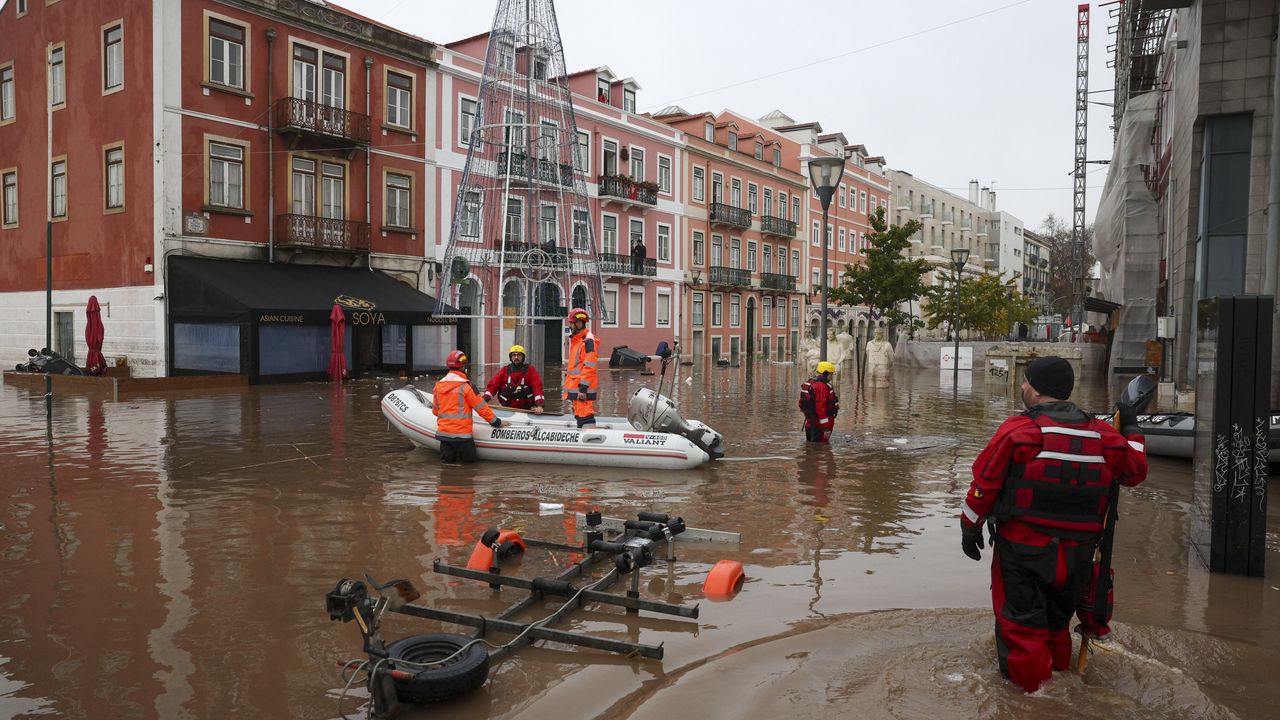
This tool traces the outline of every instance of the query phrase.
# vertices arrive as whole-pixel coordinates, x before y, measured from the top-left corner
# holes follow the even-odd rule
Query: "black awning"
[[[370,313],[363,324],[402,324],[419,325],[454,321],[441,317],[454,309],[380,271],[322,266],[207,259],[174,255],[167,260],[169,314],[176,319],[213,319],[275,323],[326,323],[335,303],[343,307],[350,322],[354,313]]]
[[[1084,310],[1087,311],[1108,315],[1115,310],[1121,308],[1121,304],[1094,297],[1086,297],[1084,301]]]

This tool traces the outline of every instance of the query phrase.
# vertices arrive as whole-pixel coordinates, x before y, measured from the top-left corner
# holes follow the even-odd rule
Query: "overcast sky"
[[[732,3],[703,0],[651,0],[615,1],[559,0],[556,5],[568,68],[573,71],[607,64],[621,77],[632,76],[643,86],[637,101],[643,113],[676,103],[692,112],[730,108],[754,118],[778,108],[798,121],[818,120],[826,131],[842,131],[851,142],[865,144],[872,155],[884,155],[890,166],[965,196],[970,178],[994,186],[999,205],[1036,229],[1050,211],[1069,221],[1072,209],[1071,172],[1073,161],[1077,2],[1066,0],[834,0],[742,0]],[[446,43],[490,29],[497,0],[449,2],[410,0],[340,0],[340,5],[433,41]],[[1091,17],[1090,90],[1111,90],[1115,79],[1107,65],[1111,18],[1095,5]],[[1090,105],[1089,159],[1109,159],[1112,145],[1110,107]],[[1106,172],[1105,166],[1089,165],[1088,218],[1091,223]],[[1091,95],[1098,102],[1111,102],[1110,91]]]

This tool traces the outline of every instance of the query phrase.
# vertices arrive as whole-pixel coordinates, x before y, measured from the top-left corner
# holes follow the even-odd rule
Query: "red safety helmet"
[[[579,307],[580,308],[573,308],[570,312],[567,319],[569,323],[578,320],[585,322],[589,321],[590,317],[588,312],[584,309]]]
[[[446,366],[450,369],[463,369],[466,365],[468,359],[464,351],[454,349],[448,354],[446,360]]]

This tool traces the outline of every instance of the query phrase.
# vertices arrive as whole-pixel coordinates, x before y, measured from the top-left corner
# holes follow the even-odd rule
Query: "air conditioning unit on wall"
[[[1175,320],[1175,316],[1162,316],[1157,318],[1157,337],[1163,339],[1175,339],[1176,329]]]

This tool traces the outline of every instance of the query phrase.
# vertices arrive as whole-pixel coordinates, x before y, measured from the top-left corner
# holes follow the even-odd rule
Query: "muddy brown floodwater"
[[[681,368],[676,390],[685,416],[703,419],[726,434],[729,457],[699,470],[655,473],[584,467],[494,463],[442,471],[435,453],[413,448],[380,417],[378,384],[266,386],[198,395],[108,403],[61,396],[47,427],[40,394],[0,387],[0,477],[6,497],[0,521],[0,717],[131,718],[330,718],[339,716],[339,664],[360,654],[356,627],[327,621],[322,597],[340,577],[411,577],[434,607],[493,614],[524,592],[507,588],[496,598],[486,586],[431,573],[435,557],[462,565],[484,527],[501,525],[541,539],[573,540],[572,517],[539,509],[542,502],[618,516],[649,508],[679,514],[692,526],[742,532],[741,547],[682,546],[679,563],[646,568],[641,589],[647,597],[702,604],[698,622],[588,607],[560,626],[665,646],[662,662],[544,644],[519,650],[494,668],[481,691],[410,717],[487,718],[1082,718],[1265,718],[1280,708],[1280,543],[1274,501],[1265,580],[1209,576],[1189,548],[1186,535],[1191,476],[1186,462],[1153,459],[1149,481],[1124,495],[1116,556],[1119,645],[1094,657],[1085,676],[1061,674],[1036,696],[1025,696],[999,677],[994,656],[988,565],[962,556],[956,519],[974,455],[1017,400],[995,385],[962,386],[955,395],[938,372],[900,373],[892,388],[859,394],[845,386],[836,442],[828,449],[804,448],[795,409],[798,369],[768,364],[742,368]],[[731,602],[703,601],[700,584],[712,563],[726,557],[744,562],[749,581]],[[645,377],[613,371],[602,380],[605,412],[613,412]],[[395,615],[383,627],[390,638],[442,627]],[[520,572],[549,574],[563,558],[530,552]],[[1082,405],[1108,408],[1105,387],[1085,387]],[[363,693],[354,693],[340,710],[363,717]]]

